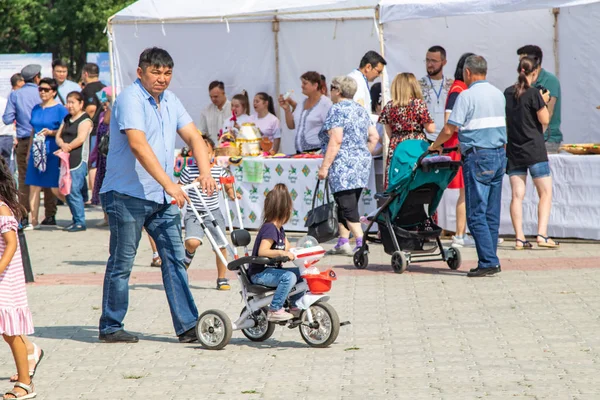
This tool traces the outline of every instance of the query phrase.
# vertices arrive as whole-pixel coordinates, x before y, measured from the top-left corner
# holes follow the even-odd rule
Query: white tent
[[[316,70],[329,77],[347,73],[357,67],[361,56],[368,50],[380,50],[388,60],[387,73],[392,76],[399,72],[410,71],[419,76],[425,75],[424,58],[427,47],[440,44],[446,48],[449,54],[446,74],[451,75],[460,54],[469,51],[484,55],[489,63],[489,79],[501,89],[509,85],[516,79],[516,49],[525,44],[538,44],[544,51],[544,68],[559,75],[562,86],[562,128],[566,142],[600,142],[594,128],[600,124],[600,112],[595,109],[600,103],[600,77],[595,74],[600,58],[593,50],[600,47],[600,27],[597,23],[600,12],[600,0],[341,0],[229,0],[193,2],[184,0],[140,0],[110,18],[108,25],[116,88],[133,82],[139,54],[145,47],[158,46],[167,49],[174,58],[176,66],[171,88],[182,100],[193,118],[197,120],[201,109],[208,104],[207,85],[214,79],[224,80],[229,97],[245,88],[252,95],[260,90],[275,95],[294,89],[296,98],[300,98],[299,77],[305,71]],[[285,135],[282,148],[289,152],[293,150],[291,135]]]

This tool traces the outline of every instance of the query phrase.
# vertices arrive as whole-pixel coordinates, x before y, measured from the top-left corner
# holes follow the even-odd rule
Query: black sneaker
[[[467,273],[467,277],[477,277],[490,276],[500,272],[500,271],[499,267],[493,267],[489,268],[477,268],[474,270]]]
[[[178,336],[180,344],[181,343],[189,343],[196,342],[198,339],[196,333],[195,328],[193,328],[189,330]]]
[[[129,333],[124,330],[120,330],[113,333],[107,334],[99,334],[99,340],[104,343],[136,343],[139,341],[138,337]]]
[[[474,272],[478,269],[477,268],[473,268],[468,271],[470,272]],[[497,267],[498,271],[496,272],[501,272],[501,266],[499,266]]]
[[[57,225],[56,220],[54,216],[50,216],[52,217],[46,217],[41,223],[42,226],[55,226]]]

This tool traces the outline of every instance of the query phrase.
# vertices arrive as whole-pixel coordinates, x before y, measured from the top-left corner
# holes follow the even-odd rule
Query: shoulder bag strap
[[[324,184],[325,186],[324,201],[324,205],[325,203],[330,204],[331,202],[330,192],[329,183],[329,177],[327,177]]]
[[[310,209],[314,210],[315,208],[315,203],[317,198],[318,188],[319,190],[320,181],[318,178],[317,181],[314,193],[313,192],[312,208]]]
[[[66,105],[66,103],[64,99],[58,90],[57,88],[57,94],[62,104],[62,105]]]

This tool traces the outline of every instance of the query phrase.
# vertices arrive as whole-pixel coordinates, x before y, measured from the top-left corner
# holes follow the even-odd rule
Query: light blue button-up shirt
[[[62,85],[59,86],[57,95],[55,98],[55,100],[65,105],[66,105],[67,98],[68,94],[74,91],[79,92],[81,92],[82,89],[81,89],[80,85],[75,82],[69,80],[65,80]],[[60,94],[60,95],[64,101],[64,104],[61,100],[58,94]]]
[[[136,158],[131,149],[125,131],[131,129],[143,131],[161,166],[168,176],[172,176],[174,165],[174,154],[177,131],[193,121],[178,98],[171,91],[166,91],[159,97],[160,107],[138,79],[121,93],[116,100],[112,112],[110,127],[110,138],[106,173],[100,193],[114,191],[130,196],[162,204],[171,200],[162,187],[144,168]]]
[[[27,83],[21,88],[12,92],[9,96],[6,108],[2,118],[5,125],[9,125],[16,121],[17,138],[21,139],[30,137],[32,132],[32,126],[30,122],[31,118],[31,112],[34,106],[41,103],[41,99],[39,95],[38,86],[32,83]]]

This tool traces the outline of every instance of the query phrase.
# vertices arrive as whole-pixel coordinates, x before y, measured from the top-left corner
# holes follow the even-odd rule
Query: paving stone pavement
[[[130,287],[130,309],[125,321],[127,330],[141,335],[139,344],[100,344],[97,339],[97,326],[100,313],[102,277],[108,249],[108,229],[90,228],[87,232],[70,234],[54,229],[26,233],[37,282],[27,287],[36,330],[33,340],[47,352],[35,378],[39,399],[449,399],[600,399],[600,318],[600,282],[598,260],[600,249],[597,243],[564,243],[561,250],[513,251],[508,240],[499,250],[504,272],[492,278],[467,279],[464,272],[475,264],[474,249],[463,249],[464,266],[458,271],[451,271],[442,262],[410,266],[404,275],[393,274],[381,246],[372,246],[370,268],[358,272],[347,257],[324,258],[320,266],[334,265],[340,279],[334,283],[330,301],[342,319],[352,323],[343,327],[336,342],[329,349],[310,349],[302,340],[298,330],[278,327],[270,340],[255,344],[236,331],[229,345],[222,351],[206,351],[195,344],[181,345],[174,334],[158,270],[148,267],[151,257],[148,241],[142,239]],[[230,292],[215,291],[214,259],[208,248],[203,247],[190,270],[191,287],[200,312],[216,307],[234,318],[242,309],[236,281]],[[8,378],[15,368],[7,346],[0,357],[0,389],[10,389]],[[99,210],[87,210],[91,226],[101,218]],[[60,223],[67,225],[68,209],[59,206]]]

